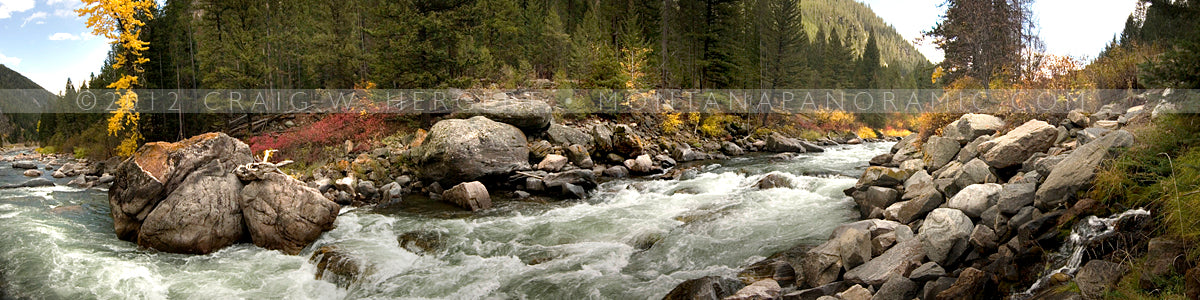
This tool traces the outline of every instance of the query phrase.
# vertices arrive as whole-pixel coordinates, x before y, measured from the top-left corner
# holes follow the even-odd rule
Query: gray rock
[[[378,190],[375,186],[374,183],[368,180],[363,180],[358,182],[356,187],[357,195],[361,201],[370,202],[370,200],[375,199],[378,194]]]
[[[957,120],[952,122],[943,128],[943,136],[961,144],[965,144],[981,136],[994,134],[998,130],[1004,126],[1004,122],[999,118],[994,116],[983,114],[965,114]]]
[[[604,151],[613,151],[614,143],[613,139],[614,133],[611,127],[607,124],[597,124],[591,127],[590,133],[596,145],[597,149]]]
[[[1037,183],[1010,183],[1004,185],[1002,189],[997,196],[997,205],[1000,212],[1007,214],[1015,214],[1023,207],[1033,204],[1037,187]]]
[[[149,213],[139,231],[137,241],[139,245],[173,253],[206,254],[234,244],[243,237],[243,213],[239,204],[242,184],[232,173],[221,172],[219,163],[214,162],[188,176],[178,189],[163,200]]]
[[[781,173],[773,172],[765,175],[755,185],[760,189],[785,188],[793,188],[794,186],[791,181],[791,179]]]
[[[578,169],[574,170],[548,174],[543,178],[547,191],[564,190],[570,190],[569,185],[573,185],[582,188],[585,192],[597,188],[594,171]],[[576,196],[579,194],[577,190],[562,193],[569,196]],[[562,187],[569,187],[565,189]]]
[[[755,282],[739,290],[733,295],[724,298],[724,300],[755,300],[776,299],[780,297],[782,289],[778,283],[772,279],[764,279]]]
[[[921,299],[929,300],[936,299],[937,294],[950,288],[955,282],[957,278],[947,277],[940,277],[935,280],[926,282],[926,283],[922,291],[922,295]]]
[[[740,156],[745,154],[745,150],[741,147],[734,143],[726,141],[722,143],[722,147],[721,149],[724,154],[731,156]]]
[[[844,280],[835,282],[812,288],[797,291],[785,294],[781,299],[788,300],[815,300],[824,297],[830,297],[846,289],[848,284]],[[837,298],[832,298],[836,300]]]
[[[860,211],[861,215],[865,217],[868,216],[873,209],[878,208],[882,209],[887,207],[899,200],[899,193],[896,189],[873,186],[867,189],[866,191],[861,193],[862,197],[853,197]]]
[[[923,159],[910,159],[900,163],[899,166],[900,170],[907,173],[914,173],[926,170],[926,165]]]
[[[932,261],[944,264],[951,259],[951,251],[956,243],[965,242],[974,228],[974,224],[969,217],[960,210],[948,208],[938,208],[929,213],[923,223],[917,236],[921,242],[927,256]]]
[[[989,207],[995,202],[995,197],[1003,188],[1001,185],[993,183],[988,183],[984,184],[974,184],[966,187],[958,193],[953,196],[947,203],[948,208],[958,209],[970,217],[977,218]]]
[[[1081,145],[1098,139],[1104,135],[1113,131],[1105,128],[1094,127],[1084,129],[1077,132],[1077,139]]]
[[[876,286],[884,284],[891,276],[903,276],[919,266],[925,254],[922,243],[917,238],[899,243],[879,256],[857,267],[846,272],[845,279],[849,282]]]
[[[52,176],[54,178],[64,178],[68,176],[60,170],[58,170],[54,172],[53,171]]]
[[[553,124],[546,130],[547,138],[553,145],[566,146],[577,144],[583,145],[589,147],[594,144],[594,140],[592,136],[587,134],[580,130],[575,128],[566,126],[559,124]]]
[[[926,263],[918,267],[911,272],[908,278],[915,281],[923,282],[933,280],[946,275],[945,269],[935,262],[926,262]]]
[[[1098,259],[1094,259],[1086,263],[1079,271],[1074,279],[1083,295],[1090,299],[1098,299],[1102,298],[1108,289],[1114,286],[1129,269],[1122,264],[1114,263]]]
[[[917,283],[903,276],[897,275],[891,278],[881,286],[871,299],[874,300],[909,300],[914,299],[919,291],[919,287]]]
[[[936,209],[943,204],[944,199],[941,193],[926,194],[905,202],[898,202],[897,204],[903,203],[898,209],[896,216],[897,221],[907,224],[925,216],[928,213]]]
[[[42,178],[33,178],[21,183],[4,185],[0,186],[0,189],[29,188],[40,187],[54,186],[54,183],[48,179]]]
[[[976,250],[982,253],[989,253],[997,248],[997,240],[998,238],[993,230],[988,225],[980,224],[975,226],[970,236],[969,241],[972,245],[976,247]]]
[[[539,132],[548,128],[553,118],[551,105],[543,101],[531,100],[504,100],[500,101],[487,101],[474,104],[469,108],[459,113],[456,117],[465,118],[476,116],[483,116],[491,120],[508,124],[529,132]]]
[[[662,166],[662,167],[667,168],[673,167],[677,165],[677,161],[667,155],[663,155],[662,154],[654,156],[654,161]]]
[[[1002,136],[981,144],[980,148],[982,153],[981,157],[989,166],[999,169],[1007,168],[1021,163],[1034,153],[1043,152],[1052,147],[1057,137],[1058,133],[1055,127],[1039,120],[1031,120]]]
[[[874,157],[868,162],[870,166],[883,166],[888,164],[892,162],[893,156],[891,153],[885,153]]]
[[[251,182],[242,189],[240,203],[247,233],[255,245],[268,249],[277,250],[294,255],[317,239],[322,232],[333,229],[335,220],[340,209],[339,205],[325,198],[316,189],[306,186],[301,182],[281,173],[265,173],[260,180]]]
[[[603,171],[603,175],[608,177],[619,178],[624,178],[629,176],[629,170],[623,166],[613,166],[608,168]]]
[[[1067,116],[1067,121],[1077,128],[1085,128],[1089,127],[1091,122],[1088,113],[1087,113],[1080,109],[1076,109],[1070,111]]]
[[[679,143],[681,144],[676,144],[676,147],[672,149],[672,156],[679,161],[684,161],[682,162],[701,160],[707,159],[707,155],[699,151],[695,150],[689,145],[684,143]]]
[[[925,170],[921,170],[916,172],[907,179],[904,184],[904,188],[905,192],[901,198],[903,200],[910,200],[922,195],[933,193],[939,193],[933,181],[933,177]]]
[[[902,162],[911,159],[919,159],[923,158],[920,148],[916,145],[916,141],[919,140],[919,134],[915,133],[904,138],[899,142],[893,146],[892,151],[893,155],[893,161],[898,161]]]
[[[1103,160],[1109,156],[1110,149],[1117,147],[1127,147],[1133,143],[1133,135],[1123,130],[1111,133],[1095,141],[1082,146],[1071,153],[1050,172],[1045,181],[1039,188],[1035,195],[1035,206],[1044,209],[1056,207],[1072,199],[1077,191],[1089,187],[1096,174],[1096,169]]]
[[[90,185],[86,179],[86,175],[78,175],[78,176],[67,183],[67,186],[81,188],[86,188],[90,187]],[[38,179],[33,179],[36,180]]]
[[[490,196],[485,186],[481,183],[477,181],[458,184],[442,193],[442,201],[449,202],[472,211],[476,211],[488,209],[492,207]]]
[[[966,163],[976,158],[980,155],[979,146],[983,143],[991,140],[993,138],[989,135],[984,135],[986,136],[981,136],[970,142],[965,145],[959,152],[956,157],[955,161],[962,163]]]
[[[23,173],[24,176],[29,177],[39,177],[43,175],[42,171],[34,169],[28,169],[30,170],[25,170]]]
[[[1031,206],[1025,206],[1020,209],[1009,221],[1010,225],[1014,227],[1018,227],[1036,219],[1041,218],[1042,213],[1036,208]]]
[[[399,201],[405,193],[403,185],[398,182],[393,182],[387,184],[380,188],[381,194],[381,202],[385,203]]]
[[[954,159],[960,149],[960,145],[958,142],[948,138],[944,138],[937,136],[931,136],[923,146],[926,156],[925,161],[926,165],[929,169],[936,170],[941,168]]]
[[[952,188],[948,188],[942,191],[947,195],[951,197],[956,194],[963,188],[974,184],[989,183],[993,183],[998,181],[998,177],[986,163],[979,159],[975,159],[961,166],[960,172],[953,177],[953,184]]]
[[[30,161],[16,161],[11,163],[11,167],[14,169],[22,169],[27,170],[36,169],[38,168],[36,162]]]
[[[786,137],[777,132],[772,132],[766,139],[766,144],[763,149],[764,151],[780,153],[790,152],[793,153],[804,153],[808,151],[798,140]]]
[[[868,167],[855,185],[855,187],[861,190],[871,186],[882,186],[887,187],[900,185],[904,183],[911,174],[898,169],[893,168],[881,167],[876,166],[874,167]]]
[[[719,300],[724,298],[733,294],[744,286],[740,281],[714,276],[709,276],[700,278],[684,281],[671,290],[668,294],[664,296],[663,300]]]
[[[528,177],[525,181],[525,189],[529,191],[538,192],[546,191],[547,189],[545,182],[541,179],[532,177]]]
[[[424,143],[409,153],[421,178],[446,184],[454,184],[486,178],[506,176],[514,171],[529,169],[529,150],[526,145],[526,136],[517,128],[507,124],[492,121],[484,117],[474,117],[466,120],[454,119],[440,121],[431,128]]]
[[[864,263],[872,258],[872,249],[871,236],[870,232],[852,228],[848,228],[835,238],[836,242],[838,246],[837,250],[841,259],[844,269],[851,269]]]
[[[653,161],[649,155],[644,154],[639,156],[635,159],[626,160],[624,163],[626,168],[628,168],[631,172],[641,174],[648,174],[654,172],[655,170],[653,163]]]
[[[567,157],[570,162],[581,168],[591,168],[595,165],[586,146],[575,144],[567,147]]]

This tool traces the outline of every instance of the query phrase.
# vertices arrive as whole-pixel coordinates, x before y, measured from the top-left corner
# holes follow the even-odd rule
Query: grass
[[[1154,235],[1172,238],[1194,245],[1200,242],[1200,162],[1200,114],[1175,114],[1160,119],[1151,124],[1137,125],[1127,128],[1137,136],[1136,144],[1100,168],[1094,186],[1088,193],[1090,197],[1115,208],[1147,208],[1155,217]],[[1106,297],[1110,299],[1183,299],[1184,285],[1181,274],[1157,280],[1162,289],[1154,291],[1147,291],[1140,288],[1139,280],[1145,264],[1145,258],[1126,259],[1126,264],[1131,270]],[[1200,247],[1192,247],[1187,254],[1189,260],[1195,261],[1200,255]]]

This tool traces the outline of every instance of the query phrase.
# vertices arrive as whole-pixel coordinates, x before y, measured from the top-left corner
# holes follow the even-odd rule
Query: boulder
[[[690,161],[703,160],[708,158],[707,155],[699,151],[695,150],[689,145],[685,143],[679,143],[670,151],[676,160],[684,162]]]
[[[54,183],[48,179],[42,178],[33,178],[21,183],[4,185],[0,186],[0,189],[29,188],[40,187],[54,186]],[[83,184],[87,184],[85,180]],[[70,186],[74,186],[69,184],[68,184]]]
[[[624,178],[629,176],[629,172],[627,168],[623,166],[612,166],[605,169],[602,173],[605,176],[615,178]]]
[[[138,233],[137,241],[139,245],[173,253],[206,254],[234,244],[245,235],[240,194],[243,184],[231,173],[221,170],[219,162],[213,161],[202,169],[190,174],[180,187],[166,197],[146,217]]]
[[[1004,185],[1002,190],[998,194],[996,203],[1000,212],[1011,215],[1016,213],[1026,206],[1033,204],[1037,188],[1037,183],[1010,183]]]
[[[983,224],[980,224],[975,226],[969,238],[969,242],[981,253],[988,253],[996,249],[998,236],[997,238],[995,231],[988,226]]]
[[[957,174],[953,174],[953,185],[942,190],[946,195],[951,197],[956,194],[963,188],[974,184],[987,183],[993,183],[998,181],[998,177],[986,163],[979,159],[974,159],[962,165]],[[951,175],[944,172],[942,175]]]
[[[1117,130],[1121,127],[1118,121],[1106,120],[1102,120],[1100,121],[1096,121],[1093,125],[1097,128],[1105,129],[1110,130]]]
[[[766,144],[763,150],[770,152],[783,153],[787,152],[796,153],[803,153],[807,152],[807,148],[801,144],[801,141],[784,136],[777,132],[772,132],[766,139]]]
[[[1098,139],[1104,135],[1113,131],[1111,130],[1097,127],[1083,129],[1076,133],[1077,137],[1076,137],[1080,145],[1093,141]]]
[[[919,266],[925,255],[922,242],[917,239],[911,239],[899,243],[886,251],[881,255],[857,267],[846,272],[845,279],[849,282],[875,286],[882,285],[893,276],[905,276],[912,270]]]
[[[893,158],[893,154],[889,153],[885,153],[874,157],[868,161],[870,166],[883,166],[892,162]]]
[[[1141,273],[1139,280],[1140,287],[1145,290],[1151,290],[1159,287],[1157,283],[1171,275],[1182,274],[1186,272],[1188,265],[1186,254],[1188,247],[1187,243],[1181,241],[1163,237],[1158,237],[1150,240],[1147,247],[1146,256],[1147,260]]]
[[[570,162],[581,168],[591,168],[595,166],[594,162],[591,157],[587,147],[579,144],[575,144],[567,147],[567,157]]]
[[[1001,185],[993,183],[988,183],[984,184],[974,184],[966,187],[956,194],[947,202],[947,207],[960,210],[968,216],[974,218],[980,217],[984,210],[991,206],[995,203],[995,197],[1003,188]]]
[[[893,154],[893,161],[898,161],[902,162],[911,159],[922,159],[921,150],[915,143],[920,139],[919,134],[915,133],[904,138],[899,142],[894,145],[891,151]]]
[[[939,169],[955,158],[960,149],[960,144],[953,140],[936,136],[931,136],[923,146],[923,149],[926,154],[924,161],[929,169],[934,170]]]
[[[864,287],[860,285],[853,285],[846,290],[842,292],[837,294],[837,298],[844,300],[870,300],[873,296],[871,291]]]
[[[631,126],[622,124],[623,125],[617,125],[613,133],[613,147],[612,151],[624,155],[637,155],[642,153],[648,143],[633,130]]]
[[[450,119],[437,122],[430,130],[424,142],[409,152],[420,177],[425,180],[436,181],[449,185],[470,181],[507,176],[514,171],[529,169],[529,151],[524,133],[516,127],[478,116],[467,119]]]
[[[1078,128],[1085,128],[1089,127],[1091,122],[1088,113],[1087,113],[1081,109],[1074,109],[1069,112],[1067,116],[1067,120],[1072,125]]]
[[[989,135],[984,135],[986,136],[981,136],[970,142],[965,145],[959,152],[956,157],[955,161],[962,163],[966,163],[976,158],[980,155],[979,146],[983,143],[991,140],[993,138]]]
[[[32,161],[15,161],[11,163],[11,167],[14,169],[18,169],[29,170],[36,169],[38,168],[36,162]]]
[[[668,168],[676,166],[678,162],[669,156],[661,154],[655,156],[653,160],[664,168]]]
[[[467,118],[477,116],[482,116],[495,121],[508,124],[529,132],[539,132],[548,128],[553,120],[552,109],[550,105],[544,101],[528,100],[502,100],[476,103],[467,109],[459,113],[456,117]]]
[[[862,190],[870,186],[878,186],[889,187],[903,184],[911,174],[895,168],[890,168],[884,167],[875,166],[871,167],[868,167],[861,176],[855,186],[858,189]]]
[[[944,264],[951,259],[952,249],[959,243],[965,243],[972,232],[974,225],[969,217],[960,210],[949,208],[938,208],[929,213],[921,226],[917,237],[921,242],[927,256],[932,261]]]
[[[598,185],[595,179],[595,173],[589,170],[576,169],[574,170],[548,174],[543,179],[547,191],[558,192],[562,195],[571,196],[580,199],[586,198],[587,192],[595,189]]]
[[[323,197],[318,190],[307,186],[301,182],[281,173],[266,173],[258,180],[246,184],[241,193],[241,202],[246,230],[255,245],[268,249],[277,250],[294,255],[318,238],[322,232],[333,229],[335,220],[340,209],[339,205]]]
[[[569,163],[567,157],[555,154],[548,154],[536,167],[537,169],[549,172],[556,172],[560,170]]]
[[[1039,152],[1044,152],[1053,146],[1059,132],[1052,126],[1043,121],[1037,120],[1031,120],[1000,137],[991,140],[980,145],[981,157],[989,166],[1000,169],[1020,164],[1033,154]]]
[[[1057,164],[1049,174],[1044,182],[1038,189],[1035,195],[1035,206],[1044,209],[1056,207],[1072,199],[1077,191],[1084,189],[1090,186],[1095,176],[1097,168],[1103,160],[1109,156],[1109,150],[1116,147],[1127,147],[1133,144],[1133,136],[1129,132],[1121,130],[1108,134],[1097,140],[1084,145],[1070,153],[1063,161]]]
[[[614,134],[613,129],[607,124],[601,123],[603,124],[597,124],[592,126],[589,132],[595,142],[597,149],[604,151],[612,151],[614,146],[613,138]]]
[[[209,133],[174,143],[157,142],[144,144],[139,150],[121,164],[114,173],[115,178],[108,192],[111,215],[118,238],[123,240],[137,242],[140,230],[146,217],[165,199],[177,190],[191,174],[203,170],[210,173],[212,168],[225,172],[232,172],[236,167],[253,161],[249,146],[223,133]]]
[[[846,289],[848,284],[842,280],[817,287],[796,291],[783,295],[782,299],[787,300],[815,300],[824,297],[830,297]]]
[[[934,182],[933,183],[934,178],[925,170],[919,170],[909,177],[904,184],[904,193],[901,199],[904,200],[908,200],[916,198],[919,196],[934,193],[939,193]]]
[[[546,134],[548,139],[552,144],[562,146],[567,146],[575,144],[579,144],[588,147],[594,144],[594,140],[592,136],[585,133],[581,130],[563,125],[559,124],[553,124],[547,129]]]
[[[42,171],[34,169],[29,169],[31,170],[25,170],[23,173],[24,176],[29,177],[39,177],[43,175]]]
[[[840,233],[834,240],[837,245],[837,252],[842,264],[845,269],[851,269],[864,263],[872,258],[872,249],[871,236],[870,232],[853,228],[849,228]]]
[[[67,177],[67,175],[60,170],[56,170],[56,171],[52,173],[52,177],[55,178],[59,178],[59,179]]]
[[[897,275],[887,280],[878,290],[871,299],[874,300],[910,300],[915,298],[920,289],[917,283],[903,276]]]
[[[897,221],[907,224],[925,216],[928,213],[936,209],[943,204],[944,199],[941,193],[929,193],[917,197],[911,200],[894,204],[893,206],[898,205],[895,217]]]
[[[744,286],[740,281],[714,276],[708,276],[700,278],[688,280],[681,283],[671,290],[668,294],[663,297],[663,300],[717,300],[722,299],[733,294]]]
[[[745,150],[741,147],[734,143],[726,141],[722,143],[721,151],[725,154],[731,156],[740,156],[745,154]]]
[[[1074,280],[1077,284],[1082,294],[1089,299],[1099,299],[1103,297],[1108,289],[1116,284],[1130,269],[1121,264],[1106,261],[1098,259],[1094,259],[1086,263],[1079,271]]]
[[[639,156],[635,159],[629,159],[624,162],[625,167],[629,169],[631,172],[639,174],[648,174],[656,172],[653,161],[649,155],[644,154]]]
[[[354,283],[359,281],[366,273],[371,272],[371,267],[354,255],[335,246],[325,246],[315,250],[308,261],[316,264],[315,279],[328,281],[342,288],[348,288]]]
[[[999,118],[991,115],[981,114],[964,114],[957,120],[952,122],[943,128],[943,136],[946,138],[961,144],[965,144],[981,136],[993,134],[1004,126],[1004,122]]]
[[[882,209],[887,207],[899,200],[899,193],[896,189],[873,186],[868,188],[865,192],[860,192],[860,196],[854,197],[855,202],[860,210],[861,215],[865,218],[870,215],[870,213],[873,209],[878,208]]]
[[[977,299],[984,298],[988,293],[986,292],[993,279],[991,275],[978,269],[972,267],[968,267],[961,272],[959,276],[949,288],[937,294],[936,299],[940,300],[945,299]]]
[[[724,298],[724,300],[763,300],[776,299],[781,296],[781,287],[774,279],[764,279],[758,281],[739,290],[733,295]]]
[[[923,282],[933,280],[946,275],[945,269],[935,262],[926,262],[912,271],[908,278],[915,281]]]
[[[794,187],[790,178],[785,175],[781,173],[776,172],[772,172],[765,175],[755,184],[760,189],[785,188],[792,188]]]
[[[417,230],[403,233],[397,239],[399,246],[410,252],[420,255],[430,254],[441,250],[445,245],[445,233],[440,231],[426,230]]]
[[[481,182],[475,181],[458,184],[443,192],[441,200],[447,202],[454,204],[472,211],[476,211],[488,209],[492,207],[490,196],[486,188]]]

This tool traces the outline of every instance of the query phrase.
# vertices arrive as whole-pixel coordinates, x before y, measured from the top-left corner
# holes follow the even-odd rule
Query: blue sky
[[[23,74],[52,92],[61,92],[68,77],[77,85],[91,73],[99,71],[109,47],[104,39],[92,36],[82,20],[72,10],[82,5],[79,0],[0,0],[0,63]],[[1094,57],[1115,34],[1123,29],[1125,18],[1134,10],[1137,0],[1036,0],[1034,10],[1041,29],[1040,35],[1045,42],[1050,53],[1080,57]],[[859,0],[866,3],[910,41],[935,24],[945,9],[939,6],[944,0]],[[930,44],[917,46],[931,61],[939,62],[943,55]]]

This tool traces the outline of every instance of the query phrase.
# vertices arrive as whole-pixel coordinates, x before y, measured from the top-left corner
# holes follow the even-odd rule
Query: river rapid
[[[835,226],[858,219],[852,200],[841,192],[854,184],[871,157],[888,151],[893,143],[832,146],[823,153],[803,154],[788,161],[755,156],[705,162],[680,180],[625,179],[606,182],[587,200],[537,202],[496,199],[496,208],[477,214],[463,213],[447,205],[413,196],[391,207],[343,208],[334,228],[296,257],[242,243],[208,255],[184,255],[156,252],[115,238],[105,190],[66,188],[66,179],[55,180],[60,186],[0,190],[0,298],[75,299],[357,299],[432,298],[469,299],[659,299],[684,280],[713,275],[732,277],[743,267],[797,244],[823,242]],[[361,275],[340,285],[313,278],[318,266],[308,258],[323,246],[330,246],[362,263]],[[398,245],[397,237],[417,230],[441,235],[441,248],[418,254]],[[796,188],[757,189],[755,182],[772,171],[790,178]],[[0,165],[0,185],[27,180],[5,162]]]

